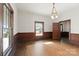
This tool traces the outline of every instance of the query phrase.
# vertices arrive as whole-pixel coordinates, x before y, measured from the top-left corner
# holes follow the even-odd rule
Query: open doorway
[[[36,39],[42,39],[43,38],[44,30],[44,22],[40,22],[36,21],[35,24],[35,33]]]
[[[67,43],[69,42],[70,35],[71,27],[71,20],[64,20],[66,21],[61,21],[59,22],[60,26],[60,35],[61,41],[63,41]]]

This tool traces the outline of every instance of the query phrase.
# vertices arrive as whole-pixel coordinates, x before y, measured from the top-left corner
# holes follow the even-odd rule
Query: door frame
[[[60,25],[61,22],[65,22],[69,21],[70,24],[68,25],[70,26],[69,29],[69,40],[70,40],[71,28],[71,19],[67,19],[69,20],[60,21],[59,22],[60,26],[61,24]],[[61,32],[61,31],[60,30],[60,32]],[[61,39],[61,36],[60,37]]]
[[[34,24],[35,22],[34,29],[35,35],[35,39],[39,39],[44,37],[44,22],[40,21],[35,21]],[[43,27],[42,32],[43,30],[43,36],[36,36],[36,23],[42,23]]]

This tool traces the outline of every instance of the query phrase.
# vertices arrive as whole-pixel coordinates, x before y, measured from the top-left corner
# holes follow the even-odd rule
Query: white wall
[[[70,30],[69,26],[70,28],[70,22],[64,22],[64,26],[62,27],[64,27],[63,31],[65,32],[69,32]]]
[[[52,22],[51,18],[47,16],[43,16],[31,13],[24,11],[20,11],[22,10],[18,11],[18,32],[34,32],[34,22],[36,21],[40,21],[44,22],[44,32],[48,32],[52,31]]]
[[[60,24],[64,25],[63,26],[63,32],[69,32],[70,30],[70,21],[65,21],[67,22],[61,22]]]
[[[18,17],[17,13],[17,9],[14,3],[13,3],[9,5],[13,6],[12,7],[14,12],[14,20],[13,24],[14,22],[13,34],[15,35],[17,32],[17,22],[18,18],[16,17]]]
[[[65,11],[60,15],[59,14],[59,18],[54,20],[51,20],[51,18],[47,16],[44,16],[31,13],[23,11],[18,11],[18,15],[17,12],[17,10],[15,4],[11,4],[14,10],[14,34],[16,34],[18,32],[34,32],[34,22],[37,21],[43,21],[44,23],[44,30],[45,32],[49,32],[52,31],[52,22],[57,22],[65,20],[71,19],[71,33],[78,33],[79,35],[79,26],[78,28],[79,22],[79,6],[73,7],[72,9]],[[18,20],[17,18],[18,16]]]
[[[59,22],[59,21],[71,19],[71,33],[74,33],[79,34],[79,6],[75,6],[77,7],[74,7],[71,9],[67,11],[63,12],[57,20],[52,20],[55,22]]]

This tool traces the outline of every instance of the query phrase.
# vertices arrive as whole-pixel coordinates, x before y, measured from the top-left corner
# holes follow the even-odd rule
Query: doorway
[[[43,39],[44,33],[44,22],[40,22],[36,21],[35,24],[35,35],[36,39]]]
[[[64,20],[66,21],[61,21],[59,22],[60,26],[60,37],[61,41],[63,41],[67,43],[69,42],[70,35],[71,27],[71,20]]]

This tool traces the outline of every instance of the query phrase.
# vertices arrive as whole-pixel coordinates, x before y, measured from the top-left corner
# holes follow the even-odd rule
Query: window
[[[36,22],[35,24],[36,36],[43,36],[43,22]]]
[[[12,33],[11,26],[11,22],[12,18],[11,20],[11,14],[12,14],[9,8],[9,5],[7,4],[3,4],[3,55],[7,53],[11,45],[11,38],[12,34],[10,33]]]

